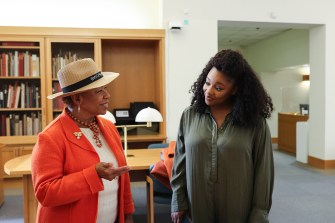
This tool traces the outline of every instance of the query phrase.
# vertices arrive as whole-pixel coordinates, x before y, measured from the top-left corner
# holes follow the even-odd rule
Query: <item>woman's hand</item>
[[[185,211],[180,211],[178,212],[172,212],[171,214],[172,222],[175,223],[182,223],[183,218],[185,214]]]
[[[114,179],[117,179],[118,177],[119,176],[130,171],[130,167],[126,166],[118,167],[119,168],[114,168],[112,163],[109,163],[101,162],[96,164],[96,171],[99,177],[102,178],[106,179],[110,181]]]

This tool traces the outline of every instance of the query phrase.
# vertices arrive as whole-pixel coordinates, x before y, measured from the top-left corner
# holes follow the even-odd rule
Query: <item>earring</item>
[[[78,106],[78,113],[80,113],[80,103]]]

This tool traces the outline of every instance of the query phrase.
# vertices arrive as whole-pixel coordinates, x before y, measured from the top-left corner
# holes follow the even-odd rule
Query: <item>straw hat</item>
[[[105,85],[109,83],[119,76],[119,73],[109,72],[100,72],[95,62],[89,58],[79,60],[70,63],[58,71],[57,75],[62,91],[51,95],[47,96],[48,99],[53,99],[59,97],[63,97],[71,95],[88,90],[100,87]]]

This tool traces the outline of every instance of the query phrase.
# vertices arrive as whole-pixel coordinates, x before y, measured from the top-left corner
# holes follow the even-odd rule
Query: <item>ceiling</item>
[[[291,29],[286,28],[266,27],[224,27],[220,26],[218,27],[219,45],[221,46],[234,45],[244,47],[255,43],[270,37],[286,31]]]
[[[218,21],[218,40],[219,46],[224,46],[231,45],[245,47],[270,37],[274,36],[292,29],[309,29],[312,25],[304,24],[296,24],[274,23],[267,23],[245,22],[221,21]]]

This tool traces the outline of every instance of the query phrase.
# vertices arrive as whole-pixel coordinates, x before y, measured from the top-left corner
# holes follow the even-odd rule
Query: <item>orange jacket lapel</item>
[[[72,120],[64,110],[60,116],[60,121],[64,129],[66,136],[71,143],[75,144],[83,149],[96,152],[95,151],[95,150],[91,144],[83,134],[80,129],[77,125],[74,120]]]

